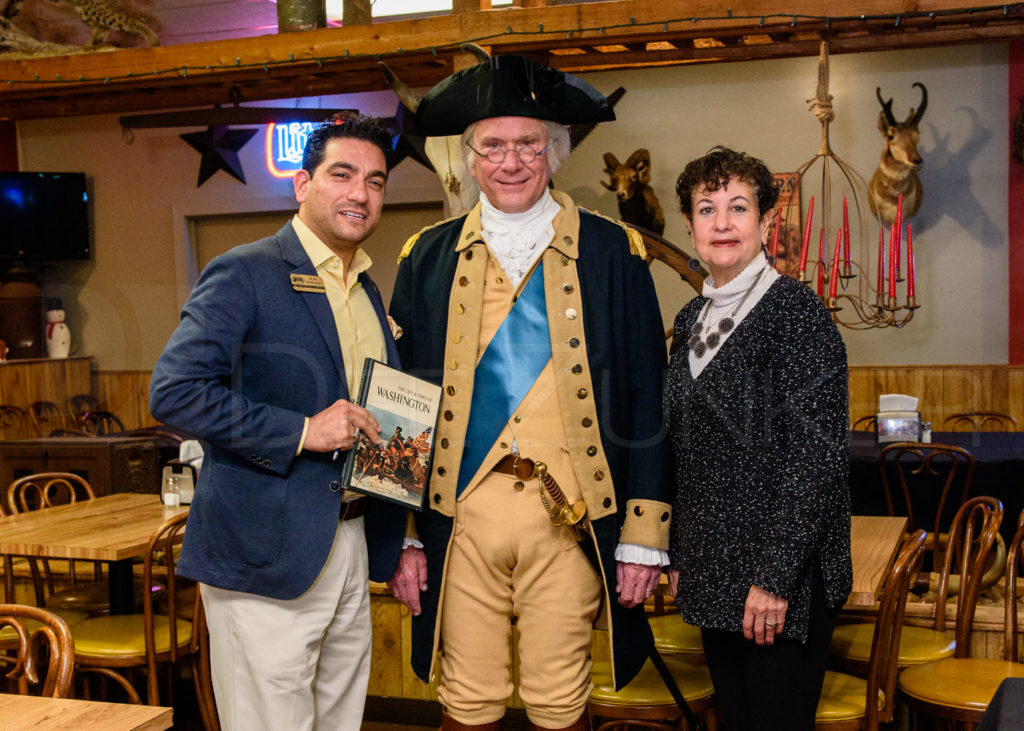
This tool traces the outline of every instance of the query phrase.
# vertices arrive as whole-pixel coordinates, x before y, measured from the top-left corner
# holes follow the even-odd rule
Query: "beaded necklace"
[[[730,314],[717,321],[717,332],[713,332],[710,323],[705,323],[713,302],[709,298],[698,320],[691,327],[691,336],[687,342],[688,346],[697,358],[701,358],[710,349],[716,348],[721,343],[721,336],[731,331],[735,325],[734,318],[757,285],[765,269],[761,269],[737,305]]]

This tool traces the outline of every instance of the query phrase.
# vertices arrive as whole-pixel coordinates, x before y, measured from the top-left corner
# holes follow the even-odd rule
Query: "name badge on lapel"
[[[320,276],[295,274],[290,275],[291,285],[295,291],[304,292],[325,293],[326,289],[323,280]]]

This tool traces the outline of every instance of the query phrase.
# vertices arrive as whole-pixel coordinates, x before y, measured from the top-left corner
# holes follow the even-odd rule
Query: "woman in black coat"
[[[845,346],[831,318],[810,288],[776,272],[762,251],[779,191],[767,166],[748,155],[719,147],[688,165],[677,181],[677,193],[699,258],[710,272],[702,293],[677,314],[671,362],[665,389],[665,408],[675,455],[676,485],[671,557],[677,605],[685,620],[701,627],[706,657],[727,729],[812,729],[834,620],[851,589],[850,506],[847,478],[848,385]]]

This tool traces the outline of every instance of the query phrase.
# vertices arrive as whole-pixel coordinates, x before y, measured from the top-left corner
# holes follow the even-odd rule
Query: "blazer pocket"
[[[274,475],[215,463],[203,468],[212,470],[207,486],[208,492],[205,508],[205,522],[212,530],[203,531],[202,539],[204,550],[210,558],[226,563],[259,568],[274,564],[282,553],[287,486],[286,480]]]

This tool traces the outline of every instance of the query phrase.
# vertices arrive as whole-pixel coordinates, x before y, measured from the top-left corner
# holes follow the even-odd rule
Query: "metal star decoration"
[[[237,152],[259,131],[254,129],[233,130],[224,126],[209,126],[206,131],[182,134],[179,136],[202,155],[197,185],[198,188],[218,170],[223,170],[244,184],[246,181],[239,157]]]

